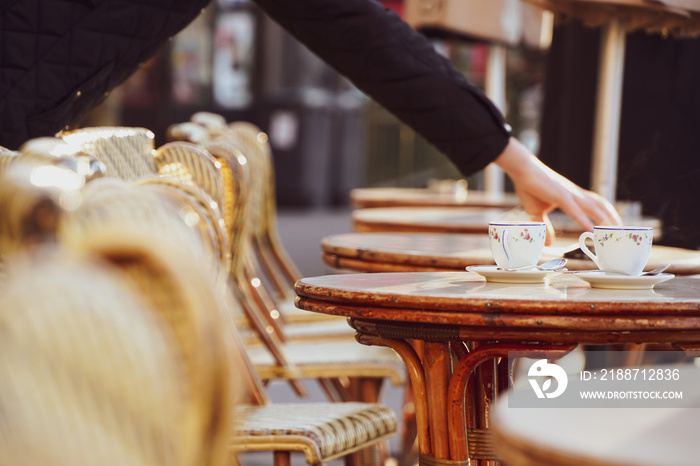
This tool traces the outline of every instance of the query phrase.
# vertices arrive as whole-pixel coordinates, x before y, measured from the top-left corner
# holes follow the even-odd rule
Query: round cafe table
[[[415,398],[420,464],[425,466],[478,464],[480,460],[495,460],[488,412],[496,389],[503,389],[507,374],[502,364],[494,365],[496,358],[506,359],[509,351],[524,351],[533,357],[545,357],[555,350],[565,354],[579,344],[642,343],[672,344],[687,351],[700,349],[700,280],[679,276],[647,290],[610,290],[591,288],[587,283],[572,275],[556,274],[546,283],[525,285],[488,283],[481,276],[466,272],[377,273],[342,274],[304,278],[295,283],[296,306],[303,310],[348,317],[350,325],[356,329],[358,343],[391,347],[401,356],[408,369]],[[422,349],[418,353],[412,344],[422,341]]]
[[[322,260],[333,269],[371,272],[438,271],[463,270],[470,265],[495,265],[490,249],[488,236],[484,234],[402,233],[345,233],[326,236],[321,240]],[[570,239],[557,239],[553,247],[545,247],[541,261],[563,256],[567,251],[577,247]]]
[[[518,197],[512,193],[485,191],[467,191],[444,192],[435,189],[423,188],[385,187],[370,187],[368,188],[356,188],[350,191],[350,197],[351,205],[355,208],[400,207],[468,207],[493,208],[515,208],[520,204]]]
[[[351,215],[353,230],[360,232],[396,232],[435,233],[487,234],[489,222],[500,220],[523,220],[524,213],[513,210],[492,208],[458,207],[445,207],[441,208],[431,207],[388,207],[386,208],[370,208],[354,210]],[[579,225],[564,213],[560,212],[555,212],[549,215],[557,235],[565,237],[578,237],[583,231]],[[633,222],[640,225],[650,226],[654,228],[655,239],[661,236],[661,223],[657,218],[643,217]]]
[[[360,232],[380,232],[384,231],[397,232],[421,232],[483,234],[487,234],[489,222],[502,219],[509,209],[495,208],[455,207],[436,208],[432,207],[388,207],[386,208],[377,208],[355,209],[351,215],[353,230]]]
[[[469,265],[495,265],[489,246],[487,234],[402,233],[345,233],[323,237],[321,242],[322,260],[332,269],[369,272],[462,271]],[[646,271],[665,264],[671,264],[666,272],[678,275],[689,275],[700,274],[700,251],[653,245]],[[557,238],[552,246],[545,247],[540,262],[559,257],[569,257],[566,267],[570,270],[588,270],[597,268],[594,263],[577,250],[578,244],[573,238]]]

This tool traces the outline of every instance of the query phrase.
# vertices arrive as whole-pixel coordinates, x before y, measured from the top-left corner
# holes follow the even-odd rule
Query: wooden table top
[[[425,188],[378,187],[358,188],[351,190],[350,195],[351,205],[356,208],[399,207],[419,206],[428,207],[452,207],[459,206],[466,207],[511,208],[517,207],[520,203],[518,197],[512,193],[498,193],[479,191],[458,190],[454,192],[445,192],[433,189]]]
[[[508,209],[466,207],[435,208],[431,207],[393,207],[391,208],[379,208],[357,209],[352,212],[352,222],[354,231],[379,232],[385,231],[396,232],[423,232],[446,233],[486,233],[488,229],[488,223],[503,218]]]
[[[321,244],[323,261],[332,267],[357,271],[382,272],[397,271],[460,271],[471,265],[495,265],[489,246],[487,234],[402,233],[346,233],[323,237]],[[646,269],[650,270],[664,264],[672,264],[666,272],[681,275],[700,274],[700,251],[653,245]],[[578,249],[578,243],[570,237],[562,238],[558,237],[552,246],[544,248],[541,262],[562,256],[567,252]],[[580,259],[568,259],[567,270],[587,270],[597,268],[591,260],[585,257]]]
[[[353,229],[358,232],[394,232],[487,234],[489,222],[500,220],[523,220],[524,213],[515,210],[492,208],[460,207],[389,207],[377,208],[357,209],[352,212],[352,219]],[[578,237],[583,231],[579,225],[564,213],[556,212],[549,216],[557,234],[563,236]],[[657,218],[643,217],[635,225],[652,226],[655,230],[655,237],[659,239],[661,224]]]
[[[694,0],[660,0],[656,1],[642,0],[525,0],[526,2],[561,15],[565,18],[576,17],[588,26],[596,26],[615,18],[623,20],[627,31],[642,30],[651,33],[671,34],[681,37],[695,37],[700,30],[700,23],[697,16],[700,12],[700,4]]]
[[[508,408],[508,394],[501,398],[492,411],[492,417],[499,453],[508,464],[521,466],[545,464],[557,466],[663,465],[696,465],[700,456],[700,444],[697,440],[697,433],[700,429],[700,417],[696,408],[667,408],[663,407],[641,408]],[[700,370],[693,366],[673,366],[678,369],[684,387],[698,386],[700,382]],[[696,406],[700,403],[700,390],[683,390],[683,405]],[[584,382],[571,378],[567,390],[588,389]]]
[[[556,274],[545,284],[507,284],[487,283],[481,276],[466,272],[437,272],[354,274],[343,274],[304,278],[296,283],[297,308],[366,320],[448,325],[459,329],[459,337],[465,340],[491,338],[501,341],[521,341],[525,338],[543,342],[566,343],[661,342],[700,341],[700,280],[686,277],[676,277],[649,290],[611,290],[591,288],[588,284],[572,275]]]

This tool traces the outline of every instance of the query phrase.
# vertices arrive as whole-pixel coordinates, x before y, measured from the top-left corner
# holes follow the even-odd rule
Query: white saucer
[[[549,271],[544,271],[535,269],[529,270],[509,271],[501,269],[494,265],[485,265],[481,266],[478,265],[465,267],[468,271],[476,273],[484,277],[489,282],[502,283],[525,284],[543,283],[546,276],[555,272]]]
[[[589,283],[594,288],[617,289],[650,289],[658,284],[674,278],[675,274],[664,273],[656,275],[638,276],[627,276],[614,274],[610,274],[602,272],[580,272],[574,274],[579,278]]]

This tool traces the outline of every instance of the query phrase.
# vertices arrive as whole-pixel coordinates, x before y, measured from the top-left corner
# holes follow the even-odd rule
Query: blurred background
[[[425,187],[429,179],[456,178],[462,177],[446,158],[392,115],[370,100],[273,22],[250,0],[217,0],[194,22],[179,34],[151,60],[111,95],[109,99],[91,115],[85,126],[114,124],[147,127],[162,139],[169,124],[185,121],[196,111],[209,111],[221,114],[229,121],[242,120],[253,122],[268,133],[274,151],[279,207],[323,208],[347,206],[350,188],[371,186]],[[507,120],[518,137],[536,152],[539,145],[538,131],[542,98],[542,85],[546,48],[527,46],[518,37],[517,44],[508,44],[504,80]],[[489,43],[448,24],[445,28],[424,29],[439,50],[476,85],[484,87]],[[383,3],[405,19],[409,0],[387,0]],[[521,8],[520,1],[506,0],[492,4],[505,11],[514,6]],[[470,189],[480,189],[483,179],[479,174],[468,181]]]
[[[273,22],[251,0],[216,0],[186,29],[182,31],[92,113],[84,125],[142,126],[155,131],[157,146],[163,143],[168,125],[188,120],[195,111],[221,113],[228,121],[243,120],[253,122],[270,135],[276,172],[276,191],[279,208],[324,211],[349,208],[349,191],[358,187],[426,187],[430,180],[463,178],[449,160],[426,141],[362,93]],[[450,60],[473,83],[483,89],[504,114],[515,135],[550,167],[583,187],[592,189],[592,157],[602,29],[573,17],[557,17],[521,0],[492,0],[485,2],[414,0],[378,0],[431,39],[436,49]],[[700,157],[696,157],[700,139],[700,41],[693,34],[678,35],[632,27],[627,33],[622,68],[620,106],[618,164],[611,198],[634,205],[639,214],[660,219],[665,231],[658,244],[695,249],[700,248],[700,220],[695,213],[700,206]],[[492,189],[493,174],[484,171],[467,179],[469,190]],[[498,175],[496,190],[511,191],[508,180]]]

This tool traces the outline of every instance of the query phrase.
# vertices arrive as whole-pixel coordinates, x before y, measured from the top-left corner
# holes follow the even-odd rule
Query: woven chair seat
[[[336,318],[338,319],[303,322],[296,323],[285,326],[285,335],[290,342],[306,341],[329,340],[345,339],[354,341],[356,331],[348,325],[346,318],[342,317]]]
[[[263,346],[247,347],[248,355],[261,379],[266,380],[281,378],[321,378],[354,377],[386,377],[395,385],[400,385],[406,382],[406,367],[398,355],[391,349],[386,347],[368,346],[361,345],[352,340],[344,341],[335,341],[326,343],[322,341],[289,343],[283,345],[283,350],[293,367],[289,369],[276,364],[270,352]]]
[[[304,452],[308,464],[316,465],[368,446],[395,433],[397,424],[394,412],[388,407],[377,404],[351,403],[312,403],[276,404],[261,406],[239,406],[234,409],[234,419],[237,424],[232,442],[235,451],[286,450],[293,449]]]
[[[345,318],[338,317],[338,319],[317,321],[302,322],[286,325],[284,329],[286,341],[291,343],[314,342],[320,342],[338,340],[354,341],[356,332],[353,328],[349,326]],[[239,330],[244,336],[243,338],[246,346],[254,346],[263,343],[258,336],[254,329],[251,328],[244,319],[238,319],[237,323]]]

